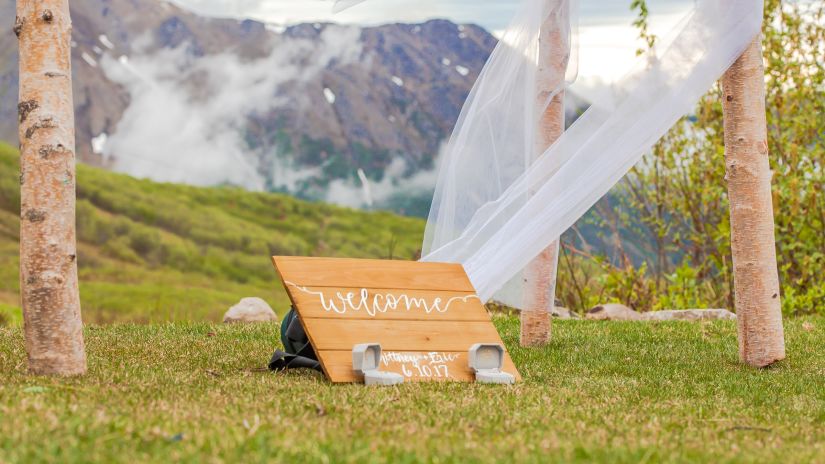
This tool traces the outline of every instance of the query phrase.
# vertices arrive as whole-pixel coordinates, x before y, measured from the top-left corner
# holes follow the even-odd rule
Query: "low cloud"
[[[433,168],[426,170],[418,170],[409,176],[407,162],[401,157],[393,159],[385,171],[383,178],[379,181],[367,180],[365,185],[362,175],[356,177],[360,180],[346,179],[338,179],[331,182],[324,201],[348,207],[368,209],[398,209],[398,205],[393,203],[401,197],[425,199],[429,200],[432,196],[436,184],[441,155],[433,162]],[[444,151],[443,146],[440,152]]]
[[[284,161],[276,161],[272,179],[265,179],[260,173],[258,156],[250,151],[243,137],[246,116],[285,104],[277,95],[278,87],[288,82],[308,80],[324,69],[332,60],[345,64],[357,60],[361,53],[360,28],[326,25],[318,41],[282,38],[272,48],[272,53],[264,59],[245,60],[233,54],[227,53],[195,57],[188,53],[186,44],[174,49],[164,49],[116,58],[105,54],[100,64],[107,77],[125,88],[130,95],[130,103],[113,134],[108,135],[102,152],[116,170],[155,180],[203,185],[233,184],[252,190],[263,190],[268,183],[288,187],[315,174],[316,170],[297,168]]]

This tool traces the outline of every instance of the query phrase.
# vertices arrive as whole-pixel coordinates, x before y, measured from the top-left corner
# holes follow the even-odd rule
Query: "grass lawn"
[[[0,462],[166,462],[246,462],[282,460],[286,462],[451,462],[528,461],[677,462],[690,461],[741,462],[825,462],[825,317],[787,320],[788,359],[776,367],[760,371],[738,365],[734,323],[599,323],[584,321],[556,322],[553,343],[545,349],[517,348],[518,320],[503,316],[495,319],[526,381],[513,387],[464,384],[411,384],[388,388],[328,384],[319,374],[303,372],[275,374],[262,369],[276,344],[276,325],[232,326],[205,323],[193,324],[91,326],[86,332],[90,374],[74,379],[38,378],[27,375],[21,329],[0,327]]]

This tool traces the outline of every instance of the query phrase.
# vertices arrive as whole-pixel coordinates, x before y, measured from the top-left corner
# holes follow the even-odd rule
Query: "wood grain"
[[[349,320],[322,318],[301,318],[304,326],[317,350],[351,350],[354,345],[361,343],[380,343],[385,351],[467,351],[474,343],[502,343],[498,333],[491,322],[469,322],[411,321]]]
[[[325,373],[332,382],[361,382],[352,367],[352,347],[360,343],[380,343],[385,354],[382,369],[402,374],[409,381],[474,381],[474,375],[468,367],[468,349],[475,343],[503,343],[461,265],[395,261],[287,257],[273,257],[273,261],[281,277]],[[505,354],[505,371],[520,377],[508,354]]]
[[[295,257],[275,256],[273,262],[283,280],[306,286],[337,287],[354,287],[451,291],[476,293],[461,264],[443,263],[429,263],[394,260],[381,260]]]
[[[467,352],[413,352],[409,351],[399,352],[384,352],[380,370],[395,372],[404,376],[406,381],[474,381],[474,374],[469,367],[468,363]],[[330,377],[334,378],[336,382],[359,382],[363,380],[352,368],[351,357],[351,351],[319,351],[319,356],[322,363],[330,368]],[[513,374],[517,380],[522,379],[510,358],[506,355],[503,371]]]
[[[489,321],[489,315],[475,293],[420,290],[398,290],[353,288],[299,287],[287,284],[287,290],[294,304],[301,308],[300,314],[306,318],[320,318],[384,320]],[[322,292],[323,296],[316,293]]]

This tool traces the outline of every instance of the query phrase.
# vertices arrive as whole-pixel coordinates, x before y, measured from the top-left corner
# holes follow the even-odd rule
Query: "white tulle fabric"
[[[523,0],[513,21],[489,59],[465,103],[443,157],[425,235],[422,261],[461,262],[482,299],[495,299],[517,308],[522,306],[521,271],[615,185],[671,126],[692,110],[699,99],[759,34],[762,21],[763,0],[699,0],[670,45],[655,57],[641,56],[633,71],[593,101],[587,111],[547,150],[538,157],[532,152],[537,128],[536,94],[537,46],[541,25],[568,0]],[[555,26],[565,30],[569,25],[560,23]],[[351,5],[361,0],[343,0]]]
[[[333,7],[333,13],[337,13],[342,11],[355,5],[367,0],[335,0]]]

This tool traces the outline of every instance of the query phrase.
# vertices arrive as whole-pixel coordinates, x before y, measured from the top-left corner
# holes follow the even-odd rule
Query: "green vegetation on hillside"
[[[78,262],[80,267],[81,295],[84,320],[91,323],[219,319],[223,312],[242,297],[259,296],[268,301],[278,313],[289,304],[270,261],[270,255],[300,255],[413,259],[418,254],[424,227],[424,221],[381,212],[371,213],[297,200],[286,195],[248,192],[233,188],[205,188],[157,183],[78,165]],[[18,298],[19,170],[17,151],[8,145],[0,143],[0,311],[0,323],[19,320]]]
[[[408,384],[389,388],[368,388],[361,385],[331,385],[315,372],[270,373],[263,368],[277,340],[278,325],[167,324],[90,327],[86,329],[90,373],[73,380],[27,376],[21,329],[0,328],[0,409],[0,462],[484,462],[787,462],[825,462],[825,357],[825,317],[796,318],[787,322],[788,360],[768,370],[755,370],[737,363],[736,323],[600,323],[585,321],[558,321],[551,346],[540,349],[519,349],[517,318],[494,319],[525,381],[513,387],[455,383]]]
[[[682,119],[612,191],[612,201],[602,201],[589,219],[605,232],[613,248],[600,255],[578,242],[581,235],[567,235],[560,263],[559,295],[566,304],[577,309],[586,309],[606,298],[614,298],[639,310],[699,307],[734,307],[729,211],[723,138],[724,132],[721,89],[717,86],[701,99],[693,114]],[[821,48],[814,44],[825,44],[825,2],[786,2],[770,0],[766,1],[763,35],[769,158],[773,172],[772,189],[778,265],[783,311],[786,315],[825,314],[825,280],[821,277],[825,262],[825,108],[825,73]],[[638,25],[643,50],[657,41],[648,31],[646,0],[633,0],[632,5],[639,13]],[[633,259],[641,254],[643,262]]]

